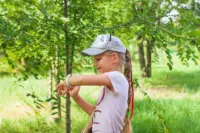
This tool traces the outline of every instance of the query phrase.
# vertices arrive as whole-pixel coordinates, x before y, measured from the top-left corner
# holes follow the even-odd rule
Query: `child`
[[[132,70],[130,54],[121,41],[116,37],[107,34],[105,35],[100,35],[96,38],[91,47],[81,52],[83,55],[94,56],[94,66],[100,74],[96,75],[68,75],[66,79],[60,83],[57,87],[58,95],[60,96],[69,93],[73,99],[87,114],[92,115],[93,119],[92,126],[92,132],[97,133],[120,133],[124,132],[128,133],[132,132],[130,128],[131,127],[130,120],[133,114],[133,95]],[[102,86],[102,88],[96,105],[91,105],[86,101],[78,94],[79,90],[79,86],[83,86],[84,85],[89,85]],[[128,116],[131,108],[132,104],[132,112],[130,116]],[[124,76],[122,73],[122,68],[124,64]]]

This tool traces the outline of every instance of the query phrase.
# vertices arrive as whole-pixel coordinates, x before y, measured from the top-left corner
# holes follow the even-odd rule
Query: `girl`
[[[60,83],[57,87],[58,95],[60,96],[69,93],[73,99],[88,115],[92,115],[92,132],[97,133],[120,133],[124,132],[128,133],[132,132],[130,126],[131,128],[130,120],[133,114],[133,94],[134,96],[132,77],[132,70],[130,54],[121,41],[116,37],[107,34],[105,35],[100,35],[96,38],[91,47],[81,52],[83,55],[94,56],[94,66],[100,74],[96,75],[81,75],[77,76],[73,75],[68,75],[66,79]],[[79,90],[79,86],[83,86],[84,85],[89,85],[102,86],[102,88],[96,105],[91,105],[86,101],[78,94]],[[124,66],[124,76],[122,73],[123,64]]]

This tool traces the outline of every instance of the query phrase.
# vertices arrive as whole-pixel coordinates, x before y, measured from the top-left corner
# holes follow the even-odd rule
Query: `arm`
[[[92,115],[92,113],[95,109],[95,106],[90,104],[86,101],[78,94],[78,95],[72,97],[73,99],[81,108],[83,110],[89,115]]]
[[[112,91],[113,91],[113,87],[111,82],[109,78],[106,74],[100,74],[98,75],[75,75],[69,78],[69,85],[71,86],[75,86],[90,85],[105,86],[106,86]]]
[[[91,115],[95,108],[96,107],[90,104],[82,98],[79,94],[80,86],[75,86],[71,89],[69,89],[64,85],[65,86],[60,85],[62,86],[59,85],[57,89],[58,91],[59,96],[64,95],[67,93],[71,94],[70,95],[73,99],[81,108],[82,109],[89,115]]]
[[[72,89],[66,86],[66,82],[65,80],[60,83],[57,87],[57,89],[59,96],[62,95],[66,94],[68,92],[75,90],[76,86],[87,85],[108,86],[107,87],[112,91],[114,91],[112,84],[109,79],[109,77],[105,74],[101,74],[97,75],[76,75],[69,78],[69,85],[72,86]],[[84,111],[90,115],[91,115],[95,108],[96,107],[88,103],[82,98],[78,95],[76,96],[72,96],[74,94],[69,94],[71,95],[73,99]]]

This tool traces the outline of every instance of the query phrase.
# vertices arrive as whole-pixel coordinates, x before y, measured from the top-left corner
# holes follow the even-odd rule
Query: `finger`
[[[64,92],[65,92],[65,88],[61,87],[60,88],[58,91],[60,95],[61,94]]]
[[[59,98],[62,94],[59,90],[58,93]]]
[[[65,91],[67,92],[71,89],[65,86],[63,88],[64,92]]]
[[[67,93],[68,92],[64,92],[63,95],[66,95]]]
[[[60,88],[60,84],[58,84],[56,88],[57,92]]]
[[[74,89],[74,87],[69,87],[68,91],[69,90],[70,91]]]
[[[62,89],[62,93],[63,95],[67,93],[68,93],[68,89],[66,88],[65,87],[63,91]]]
[[[64,95],[65,95],[69,92],[65,91],[60,91],[59,95],[61,96]]]
[[[62,86],[58,86],[60,87],[56,90],[58,91],[62,91],[66,89]]]

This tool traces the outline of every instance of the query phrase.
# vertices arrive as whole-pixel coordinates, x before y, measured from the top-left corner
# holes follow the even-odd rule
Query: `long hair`
[[[134,90],[133,86],[132,73],[132,69],[131,58],[130,53],[126,48],[126,54],[120,53],[118,53],[119,59],[119,63],[121,66],[124,65],[124,75],[126,78],[129,84],[128,97],[128,98],[127,102],[128,106],[126,115],[127,119],[129,114],[129,121],[132,118],[134,110]],[[113,51],[109,50],[104,53],[109,54],[113,53]]]
[[[127,102],[128,106],[125,119],[125,121],[124,119],[125,125],[123,129],[123,133],[132,133],[132,130],[131,119],[133,115],[134,111],[134,90],[133,86],[132,73],[132,69],[131,58],[130,53],[127,49],[126,51],[125,58],[124,70],[124,74],[127,80],[128,80],[129,86],[128,94],[128,98]]]

